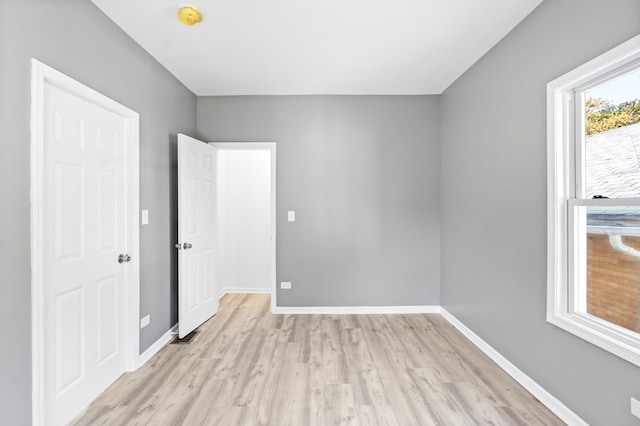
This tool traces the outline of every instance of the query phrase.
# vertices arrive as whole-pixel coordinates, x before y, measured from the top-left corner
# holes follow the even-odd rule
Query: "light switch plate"
[[[150,315],[146,315],[145,317],[141,318],[140,323],[140,328],[142,329],[150,324]]]
[[[149,224],[149,211],[147,210],[142,210],[141,213],[141,219],[142,225],[146,225]]]
[[[630,398],[631,402],[631,412],[635,417],[640,418],[640,401],[632,397]]]
[[[281,282],[281,289],[291,289],[292,284],[290,283],[292,282]]]
[[[295,211],[288,211],[288,221],[291,222],[295,222]]]

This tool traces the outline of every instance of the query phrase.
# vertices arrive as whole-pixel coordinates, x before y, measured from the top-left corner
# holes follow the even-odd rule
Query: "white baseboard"
[[[363,314],[423,314],[440,313],[440,306],[430,306],[426,305],[424,306],[358,306],[318,307],[276,307],[273,313],[276,314]]]
[[[176,324],[168,331],[155,342],[143,353],[138,357],[137,368],[141,367],[147,362],[166,345],[167,345],[178,332],[178,324]]]
[[[222,298],[226,294],[271,294],[271,289],[260,288],[256,288],[224,287],[219,293],[219,298]]]
[[[506,358],[481,338],[445,309],[441,307],[441,315],[453,326],[457,329],[476,346],[481,350],[508,374],[563,421],[571,426],[588,426],[588,424],[556,398],[518,368]]]

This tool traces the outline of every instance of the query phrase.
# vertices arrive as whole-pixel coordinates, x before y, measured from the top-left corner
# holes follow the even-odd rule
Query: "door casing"
[[[124,119],[126,123],[128,164],[126,172],[128,185],[127,204],[127,250],[133,259],[128,266],[125,314],[126,349],[126,369],[131,372],[137,368],[139,353],[139,329],[138,325],[139,311],[139,225],[138,220],[139,200],[139,114],[75,80],[35,59],[31,60],[31,153],[30,157],[31,169],[31,260],[32,346],[32,424],[37,426],[45,424],[44,413],[44,326],[43,322],[44,294],[44,272],[43,268],[44,238],[43,220],[45,187],[43,181],[44,149],[44,133],[43,122],[45,85],[50,84],[110,111]]]

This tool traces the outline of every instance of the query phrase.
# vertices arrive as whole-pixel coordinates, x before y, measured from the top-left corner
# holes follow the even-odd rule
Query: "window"
[[[640,366],[640,35],[548,84],[548,295],[547,320],[556,325],[633,363]]]

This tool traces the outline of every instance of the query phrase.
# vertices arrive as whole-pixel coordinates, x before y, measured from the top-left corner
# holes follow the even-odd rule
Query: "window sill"
[[[628,361],[636,366],[640,366],[640,341],[638,334],[588,314],[576,313],[550,313],[546,316],[548,322]]]

